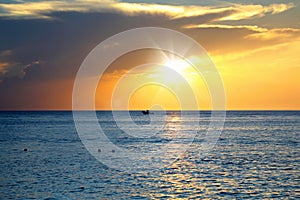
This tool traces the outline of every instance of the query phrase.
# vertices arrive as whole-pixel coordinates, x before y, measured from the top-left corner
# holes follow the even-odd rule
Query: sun
[[[182,59],[171,59],[167,60],[164,64],[164,66],[168,67],[174,70],[178,73],[182,75],[184,75],[191,66],[188,62]]]
[[[187,61],[183,59],[168,59],[163,63],[163,67],[160,70],[160,72],[164,79],[169,82],[172,83],[180,84],[178,77],[178,76],[174,76],[174,73],[171,72],[171,70],[175,70],[172,72],[175,72],[180,76],[187,81],[191,81],[194,80],[194,76],[196,72],[193,66]]]

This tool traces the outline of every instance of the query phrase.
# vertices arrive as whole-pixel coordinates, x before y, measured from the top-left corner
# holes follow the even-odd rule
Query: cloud
[[[293,42],[290,41],[288,42],[277,44],[272,45],[268,46],[264,46],[259,48],[246,51],[237,52],[233,52],[225,54],[217,54],[212,56],[215,63],[224,63],[225,61],[227,62],[234,61],[248,57],[258,54],[266,55],[266,52],[273,52],[272,56],[273,54],[274,56],[274,52],[277,52],[283,49],[290,49],[292,45],[294,49],[296,47],[300,44],[300,40]],[[297,59],[297,63],[299,61],[298,57]],[[289,60],[291,59],[290,57]]]
[[[2,11],[0,14],[0,16],[4,17],[15,18],[21,18],[30,19],[34,18],[41,19],[51,19],[52,17],[48,15],[53,12],[71,12],[73,11],[78,12],[97,11],[101,12],[105,11],[110,8],[112,8],[112,3],[115,3],[115,1],[108,0],[104,0],[100,2],[98,1],[88,1],[78,0],[76,1],[47,1],[27,2],[17,3],[3,4],[5,3],[0,4],[0,8]]]
[[[22,78],[25,76],[26,72],[27,69],[35,65],[37,65],[41,64],[41,62],[37,60],[25,65],[22,64],[14,61],[10,61],[10,57],[12,54],[12,50],[7,50],[0,52],[0,84],[4,79],[8,78],[17,77]]]
[[[227,16],[220,19],[219,18],[220,21],[231,20],[236,20],[247,19],[257,17],[262,17],[266,15],[267,13],[276,14],[286,11],[296,6],[292,3],[285,4],[281,3],[283,4],[272,4],[267,6],[259,5],[245,5],[235,4],[231,7],[228,8],[235,10],[234,11],[236,12],[232,14]]]
[[[285,39],[283,40],[291,39],[296,40],[300,38],[300,29],[292,28],[275,28],[273,29],[268,29],[264,31],[259,31],[256,33],[246,36],[247,39],[257,39],[264,40],[281,39]]]
[[[40,63],[40,61],[33,61],[32,63],[25,65],[19,64],[21,63],[9,62],[0,62],[0,82],[7,78],[18,77],[18,78],[22,78],[25,76],[26,72],[27,69],[35,65],[39,65]]]
[[[201,33],[201,37],[209,38],[209,36],[216,37],[212,40],[216,45],[211,49],[210,53],[218,64],[229,61],[233,61],[258,54],[262,52],[265,53],[273,51],[290,46],[295,43],[299,43],[300,39],[300,29],[294,28],[271,28],[263,27],[256,25],[246,25],[242,24],[240,25],[218,24],[204,24],[194,24],[182,26],[188,31],[195,31]],[[207,47],[211,44],[207,43]],[[221,38],[227,38],[225,40]]]
[[[95,1],[97,0],[77,0],[73,1],[47,1],[27,2],[6,4],[4,3],[0,4],[0,10],[2,10],[0,14],[1,17],[31,19],[31,18],[46,19],[51,19],[51,13],[56,12],[113,12],[122,13],[128,15],[139,15],[141,14],[164,15],[172,19],[186,18],[189,17],[201,16],[210,14],[223,13],[227,11],[229,14],[218,19],[218,21],[247,19],[257,17],[261,17],[269,13],[271,14],[275,14],[283,12],[295,6],[293,3],[283,4],[272,4],[267,6],[259,5],[229,4],[221,6],[209,6],[187,5],[170,5],[164,4],[142,3],[132,3],[109,0]]]
[[[186,28],[188,29],[193,28],[212,28],[229,29],[246,29],[258,32],[263,32],[268,30],[268,29],[260,27],[256,25],[231,25],[215,24],[201,24],[199,25],[187,25],[182,28]]]
[[[284,39],[286,40],[290,38],[296,39],[300,37],[300,29],[292,28],[274,28],[270,29],[262,27],[255,25],[234,25],[214,24],[201,24],[199,25],[187,25],[183,26],[183,28],[190,29],[198,28],[199,29],[207,29],[211,28],[226,29],[246,29],[250,31],[252,31],[251,32],[243,38],[248,39],[258,39],[263,40],[280,39],[280,40]]]

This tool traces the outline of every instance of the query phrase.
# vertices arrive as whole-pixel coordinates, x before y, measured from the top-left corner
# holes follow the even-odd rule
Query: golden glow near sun
[[[201,109],[211,109],[211,98],[204,79],[194,67],[186,60],[171,56],[163,59],[161,63],[144,65],[125,71],[118,77],[113,75],[113,73],[105,75],[109,77],[99,85],[98,88],[98,99],[96,107],[101,107],[108,106],[114,110],[119,110],[128,109],[132,110],[139,109],[150,109],[155,105],[159,105],[163,109],[171,110],[186,109],[190,110]],[[109,99],[113,99],[114,102],[110,105],[105,105],[99,103],[101,102],[109,102]],[[203,59],[195,57],[200,65],[206,62]],[[101,94],[100,90],[107,92]],[[183,109],[183,104],[185,105]]]

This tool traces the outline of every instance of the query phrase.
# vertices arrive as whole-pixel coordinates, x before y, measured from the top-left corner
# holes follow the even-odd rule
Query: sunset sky
[[[66,110],[72,108],[72,93],[73,83],[77,72],[83,60],[94,47],[107,38],[125,30],[141,27],[162,27],[172,29],[188,35],[204,47],[215,64],[223,80],[227,101],[227,110],[300,110],[300,0],[291,0],[241,1],[235,0],[225,1],[197,0],[183,1],[153,0],[149,1],[86,0],[44,1],[0,0],[0,110]],[[145,50],[130,53],[121,57],[114,62],[102,77],[97,90],[96,101],[96,109],[111,109],[111,95],[116,82],[133,67],[154,60],[166,65],[170,64],[157,51]],[[142,109],[156,103],[164,105],[166,109],[179,109],[178,102],[173,94],[157,86],[149,86],[140,89],[133,94],[129,102],[129,109]],[[193,72],[185,68],[177,71],[187,77],[191,82],[192,86],[199,89],[196,95],[200,102],[199,109],[210,109],[209,93],[205,88],[205,83],[199,81],[193,82]],[[128,82],[134,82],[136,76],[167,78],[162,76],[163,72],[158,64],[151,67],[140,68],[129,77]],[[185,66],[177,60],[175,65]],[[179,86],[185,91],[184,86]]]

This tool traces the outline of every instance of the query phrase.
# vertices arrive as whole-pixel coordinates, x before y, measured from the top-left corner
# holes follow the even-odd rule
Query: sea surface
[[[228,111],[223,131],[217,142],[204,158],[199,155],[199,146],[203,141],[203,134],[206,130],[211,118],[210,112],[200,112],[199,127],[195,130],[197,133],[190,148],[178,159],[166,166],[157,170],[140,172],[120,171],[106,166],[93,157],[85,147],[79,138],[73,121],[72,112],[66,111],[51,111],[43,112],[37,111],[27,112],[0,112],[0,199],[197,199],[201,198],[216,199],[243,199],[247,198],[258,199],[300,199],[300,111]],[[144,148],[147,143],[163,145],[172,140],[172,135],[179,131],[191,129],[181,121],[183,120],[195,120],[193,111],[188,118],[182,119],[180,113],[176,111],[167,112],[165,125],[156,139],[141,140],[125,136],[113,120],[111,112],[105,111],[97,112],[98,122],[105,131],[106,135],[114,144],[123,148]],[[149,117],[137,112],[131,112],[132,120],[141,126],[149,123]]]

